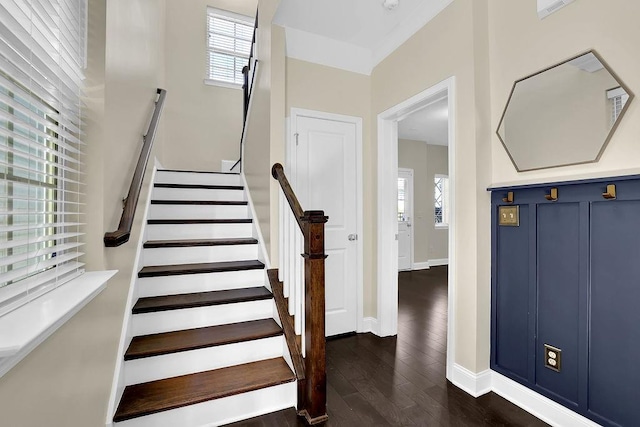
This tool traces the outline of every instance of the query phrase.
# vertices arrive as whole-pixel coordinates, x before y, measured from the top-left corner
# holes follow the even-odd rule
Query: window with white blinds
[[[81,91],[86,57],[87,0],[1,0],[0,5],[0,315],[21,305],[81,274],[84,266],[79,260],[83,243],[81,228],[83,224],[82,121]]]
[[[253,27],[252,18],[213,8],[207,8],[207,80],[235,85],[243,85],[243,79],[242,68],[247,65],[250,56],[253,34]]]
[[[619,87],[607,91],[607,97],[610,101],[611,105],[611,125],[613,126],[619,117],[625,105],[629,98],[628,94],[623,88]]]

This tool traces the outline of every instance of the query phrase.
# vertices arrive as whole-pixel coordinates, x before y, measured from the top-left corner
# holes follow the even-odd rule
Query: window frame
[[[434,189],[433,197],[434,207],[433,211],[434,215],[434,227],[437,229],[447,229],[449,226],[450,213],[449,200],[450,197],[449,192],[449,176],[444,174],[435,174],[433,181],[433,191]],[[442,194],[442,222],[436,222],[435,207],[436,201],[435,197],[436,179],[444,179],[443,183]]]
[[[208,5],[206,10],[205,35],[205,73],[204,84],[206,85],[223,87],[233,89],[243,89],[243,82],[239,83],[215,79],[211,77],[210,58],[212,54],[217,51],[213,48],[209,47],[209,39],[211,32],[209,26],[209,20],[211,16],[216,16],[229,21],[241,21],[253,29],[255,18],[249,16],[236,13],[226,10],[216,8]],[[233,53],[226,51],[223,53],[231,55],[237,58],[245,58],[248,65],[251,52],[251,48],[247,54],[240,54],[234,51]],[[249,40],[250,44],[253,41]]]

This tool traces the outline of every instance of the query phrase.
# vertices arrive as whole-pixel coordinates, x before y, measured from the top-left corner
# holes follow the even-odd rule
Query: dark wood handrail
[[[243,67],[242,71],[243,77],[243,126],[240,141],[240,151],[239,158],[236,162],[230,169],[231,172],[239,165],[242,170],[242,145],[246,131],[248,112],[254,84],[258,60],[254,58],[254,51],[257,37],[258,21],[258,10],[256,14],[253,32],[252,43],[250,51],[250,54],[247,65]],[[249,80],[250,72],[252,77],[251,82]]]
[[[304,231],[304,225],[302,221],[304,214],[304,212],[284,172],[283,166],[279,163],[275,163],[272,167],[272,176],[279,182],[285,197],[301,230]]]
[[[272,166],[272,175],[279,183],[300,228],[304,238],[304,264],[305,308],[305,353],[304,364],[305,374],[304,393],[299,393],[298,402],[298,410],[300,415],[304,416],[309,424],[317,424],[327,420],[326,403],[326,350],[325,327],[325,256],[324,245],[325,225],[328,220],[323,211],[316,210],[304,212],[285,174],[281,164],[277,163]]]
[[[103,241],[106,247],[116,247],[125,243],[129,240],[138,201],[142,186],[143,179],[157,130],[166,95],[166,90],[157,88],[157,97],[152,117],[150,121],[148,130],[143,136],[143,143],[141,151],[127,196],[124,200],[124,207],[117,231],[105,233]]]

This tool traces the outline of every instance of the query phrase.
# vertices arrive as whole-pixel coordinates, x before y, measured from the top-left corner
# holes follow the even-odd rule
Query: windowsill
[[[435,229],[448,229],[449,227],[449,225],[447,224],[435,224]]]
[[[215,80],[209,79],[205,79],[203,83],[207,85],[214,86],[223,87],[233,89],[242,89],[242,85],[240,84],[231,83]]]
[[[6,373],[30,352],[46,339],[104,289],[108,280],[118,271],[111,270],[85,273],[52,291],[5,315],[0,318],[0,335],[2,339],[0,343],[0,377]]]

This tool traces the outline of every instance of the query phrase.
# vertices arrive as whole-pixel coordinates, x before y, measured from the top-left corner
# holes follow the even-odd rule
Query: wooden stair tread
[[[146,224],[153,225],[166,225],[189,224],[223,224],[246,223],[252,223],[252,219],[248,219],[242,218],[244,219],[160,219],[148,220]]]
[[[200,189],[223,190],[243,190],[244,188],[243,186],[227,185],[220,185],[198,184],[184,184],[162,183],[158,183],[154,184],[154,188],[163,188],[186,189]]]
[[[265,264],[257,260],[245,260],[241,261],[216,262],[206,263],[182,264],[173,265],[147,266],[143,267],[138,274],[139,278],[150,277],[195,274],[200,274],[218,272],[263,269]]]
[[[244,206],[248,205],[248,201],[229,201],[207,200],[151,200],[151,205],[204,205],[237,206]]]
[[[198,349],[271,337],[282,335],[282,328],[272,319],[258,320],[184,330],[171,332],[154,334],[134,337],[125,354],[124,359],[131,360]]]
[[[246,288],[183,294],[149,297],[139,298],[134,306],[132,310],[132,314],[139,314],[162,311],[218,305],[269,299],[273,297],[271,292],[264,287],[253,287],[251,288]]]
[[[295,381],[295,377],[282,357],[276,358],[219,369],[133,385],[126,387],[114,417],[114,423],[159,412],[260,389]]]
[[[217,239],[196,239],[174,240],[166,240],[148,241],[144,243],[144,248],[168,248],[185,247],[208,246],[246,245],[257,244],[259,240],[252,238],[221,238]]]

